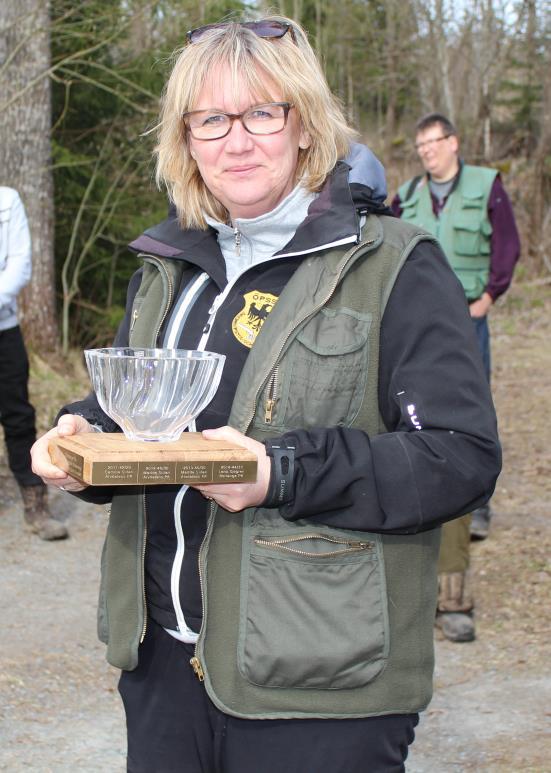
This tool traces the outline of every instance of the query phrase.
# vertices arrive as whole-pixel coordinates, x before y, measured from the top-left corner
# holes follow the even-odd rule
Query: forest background
[[[303,23],[354,126],[385,164],[390,196],[400,183],[420,169],[413,146],[413,129],[418,116],[435,109],[447,113],[460,129],[464,160],[498,167],[513,202],[522,242],[522,255],[511,289],[492,311],[493,385],[505,463],[492,504],[495,515],[490,539],[473,546],[471,572],[477,602],[477,640],[465,646],[437,640],[436,695],[421,724],[408,766],[409,772],[551,773],[549,740],[550,664],[551,447],[544,417],[551,369],[551,7],[549,0],[282,0],[270,7]],[[60,405],[82,397],[88,387],[81,348],[109,344],[123,311],[127,281],[141,260],[125,246],[144,229],[166,216],[166,195],[155,188],[151,154],[161,89],[170,68],[171,51],[183,45],[186,30],[234,12],[266,13],[268,5],[237,0],[0,0],[0,184],[18,188],[27,209],[33,240],[33,280],[20,297],[23,327],[32,352],[30,389],[40,433],[50,427]],[[53,545],[22,533],[19,494],[0,448],[0,613],[4,622],[0,647],[0,770],[77,771],[125,770],[124,717],[116,690],[117,674],[105,664],[94,627],[98,565],[107,515],[62,494],[51,496],[52,510],[68,523],[73,538]]]
[[[516,277],[546,280],[551,272],[551,8],[549,0],[338,0],[279,0],[268,6],[261,2],[232,0],[112,0],[0,0],[0,184],[16,187],[25,202],[33,239],[33,279],[20,298],[23,326],[29,347],[42,353],[109,344],[123,313],[127,281],[140,262],[125,246],[146,227],[165,217],[167,207],[166,195],[155,188],[151,156],[160,96],[174,50],[182,46],[189,28],[245,12],[250,18],[271,11],[288,15],[304,24],[323,63],[332,89],[338,94],[352,123],[386,166],[389,194],[419,168],[413,147],[413,126],[419,116],[434,109],[445,113],[456,123],[462,140],[461,153],[468,162],[498,167],[512,199],[523,242],[523,258]]]

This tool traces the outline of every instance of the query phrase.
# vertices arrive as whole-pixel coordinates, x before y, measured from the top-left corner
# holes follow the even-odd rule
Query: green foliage
[[[63,311],[63,348],[110,342],[121,318],[128,280],[141,261],[125,246],[145,229],[167,216],[166,197],[154,188],[152,156],[154,137],[146,131],[154,126],[171,51],[182,44],[187,29],[199,23],[196,3],[135,0],[86,0],[77,6],[70,0],[52,0],[52,61],[54,65],[52,135],[56,222],[55,235],[56,272]],[[209,5],[204,23],[244,8],[241,2],[220,0]]]
[[[466,3],[460,19],[437,26],[431,5],[399,0],[281,0],[270,4],[255,0],[80,0],[51,0],[53,85],[53,167],[55,180],[56,270],[63,314],[64,348],[110,342],[123,312],[127,280],[141,262],[125,245],[167,214],[166,196],[154,188],[152,156],[154,136],[145,132],[154,127],[171,52],[184,44],[186,29],[232,16],[275,11],[295,18],[306,28],[324,66],[330,86],[344,104],[350,119],[362,133],[383,140],[385,160],[412,161],[409,138],[417,116],[429,109],[444,109],[438,35],[446,37],[444,47],[450,58],[448,87],[466,136],[477,133],[480,116],[477,95],[484,43],[475,5]],[[511,53],[489,93],[488,109],[491,113],[494,144],[507,149],[502,155],[510,159],[529,152],[542,134],[542,78],[531,75],[544,72],[545,49],[540,43],[532,49],[503,29],[499,36],[512,43]],[[546,180],[551,179],[551,158],[541,165]],[[397,177],[395,163],[388,175]]]

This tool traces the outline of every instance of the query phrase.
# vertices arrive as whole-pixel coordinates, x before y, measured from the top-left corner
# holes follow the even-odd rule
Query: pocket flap
[[[470,232],[475,233],[480,231],[480,225],[478,222],[474,222],[470,219],[462,219],[458,218],[453,226],[454,230],[462,230]]]
[[[315,353],[324,356],[349,353],[357,350],[366,344],[372,319],[372,314],[362,314],[344,309],[337,311],[329,309],[324,309],[307,323],[297,336],[298,341]]]
[[[463,207],[468,208],[482,208],[484,199],[482,193],[477,194],[463,193],[462,196],[462,203]]]

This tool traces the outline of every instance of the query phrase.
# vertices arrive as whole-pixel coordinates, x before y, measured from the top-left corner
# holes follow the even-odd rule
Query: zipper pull
[[[277,399],[277,395],[279,380],[279,366],[276,366],[272,373],[268,386],[267,394],[268,394],[265,405],[265,423],[269,425],[272,421],[272,414]]]
[[[224,298],[223,293],[219,293],[214,299],[212,304],[208,311],[209,317],[212,317],[217,311]]]
[[[138,316],[138,310],[134,309],[132,313],[132,315],[130,327],[130,332],[132,332],[136,321]]]
[[[238,228],[236,226],[234,229],[235,253],[237,257],[240,257],[241,251],[241,234]]]
[[[268,398],[266,402],[265,411],[265,423],[270,424],[272,421],[272,414],[274,406],[276,401],[272,398]]]
[[[204,682],[204,672],[200,661],[196,655],[190,659],[190,664],[193,669],[195,674],[200,682]]]

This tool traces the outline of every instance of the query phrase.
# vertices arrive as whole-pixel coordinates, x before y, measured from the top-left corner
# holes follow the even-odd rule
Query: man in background
[[[487,378],[490,382],[490,345],[488,314],[493,304],[509,287],[520,252],[520,243],[511,204],[496,169],[466,165],[459,155],[459,141],[455,127],[443,114],[431,113],[417,122],[415,146],[425,172],[401,185],[391,205],[394,213],[400,217],[424,228],[437,237],[465,292],[476,333]],[[466,576],[469,563],[470,539],[485,539],[488,534],[491,512],[489,503],[470,514],[444,525],[439,565],[439,598],[436,622],[446,637],[453,641],[471,641],[476,637],[473,615],[474,603],[466,587]]]
[[[44,540],[62,539],[68,536],[66,527],[50,515],[47,502],[46,487],[40,478],[31,471],[30,449],[36,438],[35,411],[28,398],[29,363],[17,317],[17,295],[31,277],[31,243],[28,225],[23,205],[17,192],[11,188],[0,186],[0,419],[4,432],[9,466],[20,488],[24,505],[24,518],[31,530]]]

